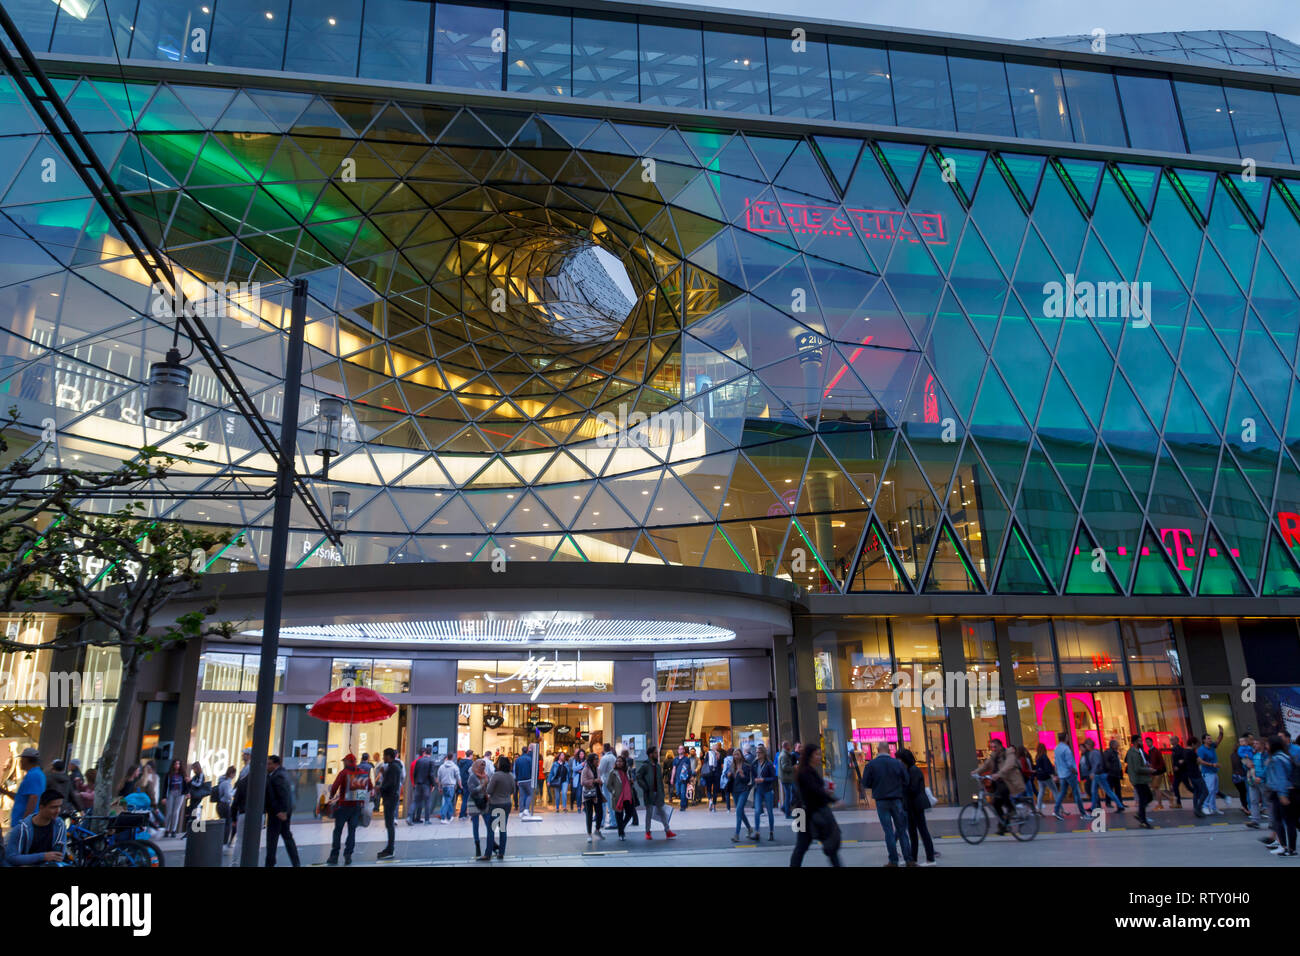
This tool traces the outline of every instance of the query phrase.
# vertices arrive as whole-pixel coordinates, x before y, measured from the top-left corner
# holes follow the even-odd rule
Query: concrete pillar
[[[774,746],[778,749],[782,741],[794,741],[794,720],[790,661],[793,648],[791,635],[778,634],[773,636],[772,664],[775,711]]]
[[[794,620],[795,631],[791,647],[795,660],[795,720],[792,736],[801,741],[819,741],[819,723],[813,655],[813,620],[807,616],[797,616]]]
[[[970,775],[976,769],[974,729],[970,708],[949,706],[947,712],[950,752],[958,800],[963,803],[971,800],[978,784]],[[944,619],[939,621],[939,640],[942,665],[945,673],[965,673],[967,669],[961,632],[960,621],[956,619]]]

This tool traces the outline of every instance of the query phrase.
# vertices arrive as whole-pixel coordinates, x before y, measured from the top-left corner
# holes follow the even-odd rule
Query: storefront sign
[[[942,216],[938,213],[912,213],[910,218],[902,212],[797,203],[779,203],[768,200],[746,200],[745,225],[750,232],[813,234],[828,236],[852,235],[854,224],[864,239],[903,239],[915,243],[946,244],[946,237]]]
[[[535,728],[542,733],[550,732],[554,727],[553,722],[542,720],[534,723]]]
[[[561,735],[569,735],[572,731],[572,727],[566,724],[562,724],[555,728],[556,732]]]
[[[498,678],[484,673],[483,679],[494,686],[519,681],[524,692],[530,692],[530,699],[535,701],[547,686],[577,690],[603,691],[607,688],[604,682],[581,678],[579,671],[580,661],[563,661],[556,659],[551,660],[530,656],[512,675]]]
[[[504,722],[504,718],[501,714],[486,714],[483,721],[486,728],[493,729],[499,728]]]

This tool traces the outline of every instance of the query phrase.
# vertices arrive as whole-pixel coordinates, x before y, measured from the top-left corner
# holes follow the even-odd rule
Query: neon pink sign
[[[887,742],[896,743],[898,739],[898,732],[896,727],[877,727],[875,728],[855,728],[852,732],[852,739],[859,743],[868,743]],[[910,728],[903,727],[903,742],[911,742]]]
[[[1195,568],[1187,564],[1184,558],[1195,558],[1196,552],[1192,530],[1187,528],[1159,528],[1161,542],[1165,549],[1176,562],[1176,567],[1181,571],[1191,571]],[[1116,553],[1120,556],[1127,556],[1130,550],[1125,546],[1117,546]],[[1219,557],[1219,549],[1212,547],[1207,550],[1210,557]],[[1228,548],[1229,553],[1234,557],[1240,557],[1239,548]],[[1149,547],[1142,546],[1139,553],[1144,556],[1149,554]],[[1080,555],[1082,549],[1077,545],[1074,550],[1075,556]]]
[[[837,206],[794,203],[779,203],[769,200],[747,200],[745,223],[749,231],[759,233],[786,232],[832,236],[851,234],[855,223],[865,239],[906,239],[911,242],[925,242],[931,244],[947,244],[942,214],[937,213],[911,213],[911,221],[915,226],[914,232],[905,214],[888,210],[850,209]]]

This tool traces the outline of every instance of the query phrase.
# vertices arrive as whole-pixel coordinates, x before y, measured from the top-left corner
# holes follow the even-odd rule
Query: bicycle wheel
[[[137,839],[134,842],[146,850],[149,860],[146,865],[153,867],[161,867],[165,866],[165,858],[162,850],[152,841],[145,839]]]
[[[959,835],[969,844],[976,845],[982,842],[987,836],[990,824],[987,811],[982,804],[969,803],[961,811],[958,818]]]
[[[156,845],[149,841],[141,840],[130,840],[116,845],[118,849],[131,856],[135,866],[147,868],[163,866],[162,853]]]
[[[1017,806],[1015,817],[1012,821],[1010,828],[1012,834],[1018,841],[1027,842],[1033,840],[1038,833],[1040,822],[1039,817],[1033,813],[1030,808],[1022,804]]]
[[[110,846],[99,857],[99,861],[96,865],[104,867],[128,867],[132,868],[146,865],[132,848],[125,846]]]

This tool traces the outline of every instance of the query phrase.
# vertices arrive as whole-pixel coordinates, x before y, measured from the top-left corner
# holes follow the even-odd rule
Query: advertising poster
[[[421,745],[423,747],[431,747],[433,756],[436,761],[441,761],[448,751],[448,738],[431,738],[423,738]]]
[[[1287,687],[1259,688],[1255,705],[1260,734],[1266,737],[1285,730],[1291,734],[1294,739],[1300,732],[1300,687]]]

